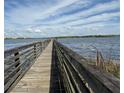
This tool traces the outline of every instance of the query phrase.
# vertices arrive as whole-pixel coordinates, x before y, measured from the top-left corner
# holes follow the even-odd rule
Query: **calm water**
[[[90,58],[94,58],[96,55],[96,50],[92,47],[96,47],[99,51],[101,51],[104,58],[107,59],[110,57],[114,60],[120,60],[120,37],[118,36],[114,36],[116,37],[101,37],[97,38],[93,37],[83,38],[71,38],[59,39],[58,41],[71,48],[75,51],[82,55],[82,56]],[[40,41],[44,39],[18,39],[16,40],[5,40],[5,50],[8,49],[12,48],[26,44],[36,41]]]
[[[9,39],[11,40],[7,39],[9,40],[4,40],[4,50],[10,49],[16,47],[23,45],[29,44],[33,42],[46,40],[44,39]]]
[[[102,54],[104,58],[105,59],[109,59],[111,56],[111,59],[118,60],[120,60],[120,36],[117,36],[113,37],[102,37],[96,38],[96,37],[80,38],[75,38],[71,39],[71,38],[62,39],[58,40],[65,45],[71,48],[75,51],[82,55],[82,56],[90,58],[95,58],[96,54],[96,49],[93,47],[96,47]]]

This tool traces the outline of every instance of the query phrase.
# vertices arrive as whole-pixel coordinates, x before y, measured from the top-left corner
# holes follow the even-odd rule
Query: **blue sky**
[[[5,7],[4,5],[5,11],[4,17],[5,19],[5,29],[4,34],[5,32],[5,37],[47,37],[58,36],[62,36],[87,35],[109,34],[119,34],[120,26],[120,9],[119,0],[5,0]]]

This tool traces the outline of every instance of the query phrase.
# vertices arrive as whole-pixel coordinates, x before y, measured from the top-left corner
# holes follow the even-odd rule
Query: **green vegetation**
[[[25,37],[27,38],[23,37],[18,37],[16,38],[12,37],[8,37],[4,38],[5,40],[8,39],[46,39],[51,38],[55,39],[68,38],[80,38],[93,37],[107,37],[120,36],[118,35],[90,35],[86,36],[61,36],[55,37],[41,38],[31,38]]]
[[[66,38],[81,38],[94,37],[98,37],[96,38],[101,37],[107,37],[120,36],[118,35],[89,35],[87,36],[64,36],[54,37],[55,39]]]

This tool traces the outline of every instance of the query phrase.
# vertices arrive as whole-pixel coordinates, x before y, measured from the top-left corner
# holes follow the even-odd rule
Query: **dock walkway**
[[[5,78],[5,93],[120,93],[120,80],[112,75],[111,73],[108,73],[96,66],[90,65],[86,59],[74,51],[55,40],[49,40],[42,42],[34,43],[30,45],[22,46],[11,50],[5,51],[6,56],[9,57],[8,60],[13,59],[15,63],[11,64],[8,68],[5,69],[5,73],[7,73],[7,74]],[[22,52],[24,54],[26,50],[26,55],[30,56],[24,62],[21,60],[22,56]],[[10,57],[13,53],[14,57]],[[26,57],[24,58],[28,57],[24,55]]]
[[[38,58],[37,60],[27,72],[19,82],[13,89],[10,93],[49,93],[50,83],[50,77],[51,69],[52,53],[53,41],[51,41],[44,51],[42,53]]]

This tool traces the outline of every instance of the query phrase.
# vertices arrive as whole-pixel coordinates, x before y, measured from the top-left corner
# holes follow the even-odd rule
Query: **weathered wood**
[[[34,48],[33,49],[25,50],[28,52],[17,52],[15,48],[14,51],[16,51],[15,58],[17,62],[21,60],[21,56],[25,58],[24,62],[20,63],[16,68],[14,71],[15,72],[17,71],[15,70],[21,67],[22,71],[20,75],[17,74],[13,75],[17,78],[12,79],[11,77],[11,81],[7,82],[5,86],[6,92],[15,93],[53,93],[55,92],[50,92],[51,82],[50,78],[51,78],[51,73],[53,74],[52,75],[56,75],[51,71],[51,66],[53,66],[51,62],[53,62],[52,59],[55,59],[54,65],[55,63],[56,65],[58,69],[56,69],[60,72],[60,76],[62,79],[65,90],[66,93],[119,93],[120,91],[120,81],[112,75],[103,71],[96,67],[90,66],[92,65],[87,64],[87,59],[84,58],[80,55],[73,51],[72,50],[56,41],[52,41],[48,46],[46,45],[48,44],[48,40],[47,42],[39,43],[34,43],[37,45],[33,45],[29,46]],[[17,50],[19,51],[24,49],[24,47]],[[53,53],[52,48],[54,48],[54,56],[52,55]],[[9,67],[15,66],[17,64],[13,64]],[[41,55],[41,51],[44,49],[44,47],[45,49]],[[53,44],[52,44],[53,42],[55,43]],[[20,56],[17,55],[21,54],[20,55]],[[16,77],[17,75],[18,77],[18,78]],[[55,76],[52,77],[56,78],[55,77]],[[29,67],[28,65],[29,63]]]
[[[88,85],[88,87],[90,87],[94,93],[119,93],[120,91],[120,82],[117,78],[110,74],[103,71],[96,67],[90,66],[92,65],[87,64],[87,60],[75,52],[61,44],[56,41],[55,40],[56,48],[59,48],[60,52],[61,50],[60,54],[64,56],[63,57],[63,59],[67,59],[64,55],[68,55],[68,56],[70,60],[70,61],[65,60],[67,61],[64,63],[71,64],[80,77],[80,80],[81,78],[85,80],[85,81]],[[78,87],[82,87],[80,84]],[[57,56],[60,57],[62,56]]]
[[[15,66],[17,73],[20,69],[18,66],[20,65],[20,57],[18,49],[17,49],[15,53],[14,52],[15,59],[14,59],[17,64]],[[18,67],[18,70],[17,68]]]
[[[50,40],[48,40],[41,42],[37,42],[35,43],[22,46],[12,49],[8,50],[5,51],[5,68],[4,73],[5,73],[4,75],[5,79],[4,77],[5,81],[5,92],[6,92],[11,89],[8,89],[12,87],[10,86],[13,86],[14,81],[16,81],[17,78],[15,78],[15,80],[12,79],[17,75],[15,74],[19,74],[17,73],[21,71],[19,70],[22,70],[20,74],[20,76],[23,76],[23,72],[24,74],[27,70],[33,63],[41,53],[42,52],[41,49],[42,45],[41,47],[40,44],[46,42],[46,46],[43,47],[46,47]],[[34,49],[33,47],[34,45]]]
[[[14,54],[12,53],[18,49],[20,51],[28,48],[33,46],[34,45],[38,44],[42,42],[42,43],[46,42],[47,43],[46,46],[48,44],[50,40],[46,40],[38,42],[37,42],[25,45],[20,46],[15,48],[9,49],[4,51],[4,57],[8,56],[9,55]],[[45,46],[44,45],[44,47],[45,47]]]
[[[34,46],[34,58],[36,58],[37,57],[36,46],[35,44]]]
[[[25,74],[30,68],[33,64],[32,65],[31,63],[29,67],[24,70],[26,71],[22,71],[22,72],[16,80],[15,78],[15,80],[8,89],[6,89],[5,93],[10,93],[10,92],[16,85]],[[34,59],[34,62],[33,63],[36,61]],[[5,89],[4,88],[4,90],[5,90]]]
[[[50,81],[51,64],[52,58],[52,42],[50,42],[50,44],[48,46],[38,58],[37,60],[28,71],[24,76],[15,87],[15,89],[14,87],[10,93],[21,93],[19,92],[28,93],[49,93]]]
[[[66,81],[66,78],[69,78],[70,81],[68,85],[73,87],[73,88],[69,87],[67,88],[68,91],[70,91],[70,90],[68,90],[68,88],[70,89],[71,88],[71,90],[73,89],[73,91],[71,91],[71,93],[90,93],[89,89],[85,86],[85,83],[83,82],[83,79],[81,79],[77,72],[75,71],[74,67],[69,62],[67,62],[68,60],[65,58],[65,56],[63,55],[65,53],[61,49],[55,45],[56,47],[55,48],[57,49],[56,52],[59,53],[58,58],[63,58],[60,60],[60,63],[63,63],[63,67],[62,68],[64,68],[66,70],[63,73],[67,73],[68,77],[65,77],[65,75],[62,76],[65,77],[65,79],[64,79],[65,82],[68,82]],[[65,86],[66,87],[66,86]],[[80,87],[81,86],[81,87]]]
[[[21,52],[20,55],[21,56],[22,56],[28,53],[33,51],[33,47],[26,50]]]
[[[16,79],[19,75],[20,75],[21,71],[20,69],[13,77],[14,78],[11,78],[9,82],[8,81],[4,88],[5,89],[3,90],[7,90]],[[5,91],[5,92],[6,92],[7,91]]]

